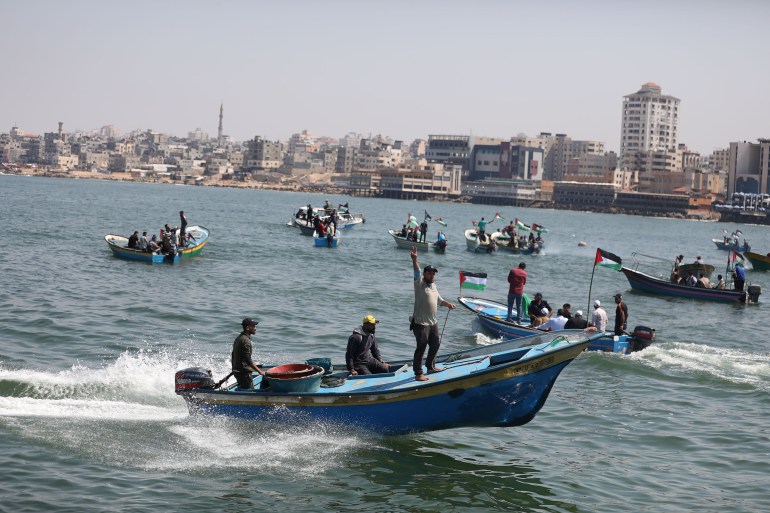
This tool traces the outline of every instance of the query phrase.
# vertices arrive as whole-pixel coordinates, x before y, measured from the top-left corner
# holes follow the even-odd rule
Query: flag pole
[[[590,315],[591,309],[590,311],[591,300],[592,284],[594,277],[596,265],[596,262],[594,262],[591,279],[589,287],[588,304],[586,311],[587,312],[587,316]]]

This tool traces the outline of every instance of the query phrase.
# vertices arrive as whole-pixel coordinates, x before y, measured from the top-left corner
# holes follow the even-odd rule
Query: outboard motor
[[[758,299],[761,294],[761,286],[756,284],[752,284],[748,286],[747,293],[748,303],[757,303]]]
[[[196,389],[211,389],[215,388],[215,383],[212,377],[212,371],[200,367],[194,367],[180,370],[175,373],[175,393],[179,395],[184,395]]]
[[[647,326],[636,326],[633,332],[632,347],[632,351],[638,351],[644,349],[650,345],[655,341],[655,329]]]

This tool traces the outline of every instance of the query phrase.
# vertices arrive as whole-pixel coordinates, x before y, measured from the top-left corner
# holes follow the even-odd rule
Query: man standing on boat
[[[428,265],[424,268],[422,280],[420,276],[420,268],[417,258],[417,249],[413,245],[411,253],[414,275],[414,285],[415,297],[413,313],[410,328],[414,333],[416,341],[416,348],[413,360],[415,380],[420,381],[426,381],[430,379],[424,375],[422,368],[422,359],[427,346],[428,352],[425,363],[428,372],[436,372],[442,369],[435,368],[435,359],[439,349],[440,341],[437,316],[438,306],[444,306],[452,310],[456,305],[443,299],[440,295],[434,282],[437,270],[434,266]]]
[[[179,212],[180,218],[180,223],[179,244],[180,249],[186,247],[186,228],[188,223],[184,214],[184,210]]]
[[[735,262],[733,273],[734,277],[734,290],[739,291],[743,291],[745,282],[745,270],[741,262]]]
[[[600,300],[596,299],[593,304],[594,311],[592,315],[592,319],[591,326],[594,327],[594,330],[599,332],[604,333],[606,329],[607,318],[607,314],[601,306]]]
[[[367,315],[363,320],[362,325],[356,328],[348,340],[345,358],[347,368],[351,375],[356,375],[360,374],[364,375],[385,373],[389,372],[389,366],[383,361],[378,347],[376,343],[375,334],[376,324],[380,322],[371,315]]]
[[[520,262],[517,268],[511,269],[508,276],[509,288],[506,321],[513,321],[517,324],[521,324],[522,308],[522,299],[527,278],[527,274],[525,270],[526,266],[525,262]],[[512,319],[512,310],[514,302],[516,306],[516,317]]]
[[[234,342],[231,357],[231,367],[234,375],[240,388],[253,389],[253,385],[252,372],[256,372],[263,376],[266,374],[259,366],[252,361],[252,345],[251,336],[255,333],[258,322],[246,317],[242,322],[242,326],[243,330]]]
[[[627,328],[627,324],[628,312],[627,306],[622,300],[622,296],[619,292],[614,296],[614,300],[616,304],[615,322],[614,331],[614,335],[623,335]]]

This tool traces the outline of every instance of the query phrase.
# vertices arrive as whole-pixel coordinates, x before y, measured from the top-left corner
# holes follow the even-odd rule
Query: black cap
[[[242,322],[242,325],[244,328],[248,326],[254,326],[258,325],[258,321],[256,321],[250,318],[244,318]]]
[[[615,299],[622,298],[622,294],[620,293],[616,293],[614,297]]]
[[[526,268],[526,263],[524,262],[520,262],[518,266],[519,268],[524,269]]]
[[[436,271],[437,273],[437,268],[431,265],[426,265],[423,271],[423,272],[427,272],[431,271],[435,273]]]
[[[540,297],[541,298],[543,297],[541,292],[536,292],[535,296],[536,298]]]

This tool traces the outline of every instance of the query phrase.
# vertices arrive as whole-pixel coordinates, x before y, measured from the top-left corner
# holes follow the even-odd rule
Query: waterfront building
[[[433,163],[423,160],[409,168],[366,170],[353,169],[350,176],[350,193],[354,195],[367,195],[401,199],[414,199],[423,200],[427,199],[456,197],[460,195],[462,186],[461,179],[462,167],[458,165],[448,165],[440,163]]]
[[[770,194],[770,187],[768,183],[770,172],[770,139],[758,139],[758,143],[746,142],[731,142],[729,149],[727,195],[731,198],[734,193],[763,194]]]
[[[522,180],[487,178],[482,180],[464,182],[462,188],[462,196],[469,198],[472,203],[511,206],[534,206],[540,197],[538,188],[540,184],[535,182]]]
[[[458,135],[429,135],[426,150],[426,157],[429,162],[436,162],[448,165],[457,165],[462,166],[463,172],[463,178],[467,177],[469,167],[470,145],[470,136]]]
[[[614,206],[619,210],[629,214],[640,215],[656,214],[665,215],[674,214],[687,215],[690,208],[690,203],[689,196],[685,194],[664,194],[646,193],[623,191],[617,191]]]
[[[637,169],[637,154],[651,152],[665,152],[674,150],[678,147],[679,107],[680,100],[672,96],[664,95],[660,86],[651,82],[642,85],[638,92],[624,96],[622,111],[622,117],[620,155],[621,165],[630,169]]]
[[[618,186],[612,183],[592,182],[561,181],[559,182],[554,182],[552,198],[555,207],[579,210],[603,210],[608,208],[615,202],[616,194],[619,190]]]
[[[508,141],[497,144],[475,144],[470,154],[468,179],[472,181],[487,179],[496,179],[511,180],[509,179],[539,181],[543,179],[543,165],[544,153],[541,148],[529,147],[514,145]]]

